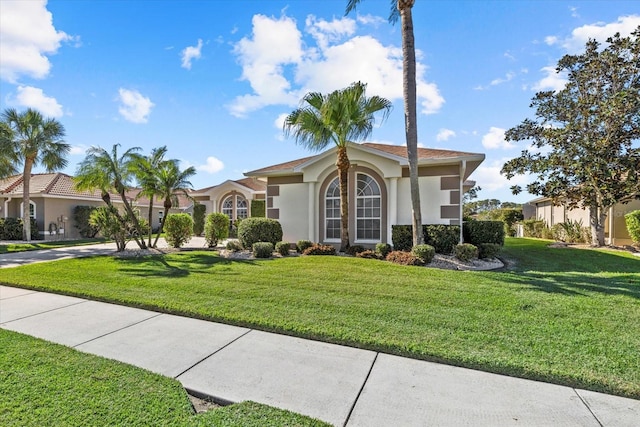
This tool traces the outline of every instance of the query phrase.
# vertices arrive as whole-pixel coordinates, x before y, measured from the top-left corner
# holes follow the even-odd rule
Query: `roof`
[[[418,158],[419,160],[456,158],[481,155],[479,153],[475,153],[438,149],[426,148],[418,147]],[[407,147],[404,145],[393,145],[373,143],[364,143],[360,145],[389,154],[407,159]]]
[[[197,194],[205,193],[218,187],[228,182],[231,182],[240,185],[258,193],[265,192],[267,186],[266,182],[253,177],[248,177],[237,180],[229,180],[217,185],[203,188],[195,191],[192,193],[199,193]]]

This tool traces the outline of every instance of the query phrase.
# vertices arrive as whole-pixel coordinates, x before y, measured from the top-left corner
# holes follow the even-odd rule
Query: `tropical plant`
[[[196,202],[193,207],[194,231],[194,236],[199,236],[203,234],[205,225],[206,206],[202,204]]]
[[[65,130],[63,125],[54,118],[44,118],[41,113],[33,109],[28,109],[20,114],[14,109],[6,109],[1,116],[2,124],[0,128],[0,178],[5,177],[18,172],[18,166],[22,164],[23,186],[23,207],[22,218],[24,226],[23,231],[23,240],[31,241],[30,200],[30,181],[32,170],[35,166],[42,165],[48,173],[65,168],[67,164],[66,158],[70,150],[70,145],[64,142]]]
[[[130,182],[133,178],[132,169],[132,164],[137,158],[135,152],[140,148],[134,147],[129,149],[119,156],[118,151],[119,144],[114,144],[111,153],[100,147],[96,146],[90,147],[85,158],[78,166],[75,178],[75,185],[78,190],[100,190],[102,199],[110,209],[110,213],[115,216],[123,231],[128,229],[127,219],[132,220],[134,232],[133,236],[140,249],[146,249],[143,230],[139,220],[133,209],[130,199],[127,194]],[[122,200],[125,210],[125,216],[115,208],[111,199],[111,192],[118,194]]]
[[[166,229],[166,234],[165,238],[170,247],[179,248],[190,240],[193,233],[193,220],[189,214],[183,213],[171,214],[163,217],[163,223],[165,223]]]
[[[229,233],[230,220],[228,216],[222,213],[210,213],[206,218],[204,230],[205,238],[208,247],[215,248],[220,242],[228,237]]]
[[[412,228],[413,246],[424,243],[424,237],[422,233],[422,221],[418,171],[417,120],[417,93],[415,47],[412,13],[415,0],[391,0],[391,8],[389,20],[393,25],[400,17],[402,30],[403,72],[403,90],[407,154],[409,167],[411,200],[412,200]],[[361,0],[347,0],[346,15],[354,10]]]
[[[126,227],[123,227],[116,208],[112,205],[107,206],[101,206],[95,209],[90,213],[89,224],[100,231],[103,236],[113,240],[116,244],[117,253],[125,250],[126,244]]]
[[[366,97],[366,84],[357,82],[344,89],[334,91],[327,95],[316,92],[307,93],[301,101],[302,106],[291,113],[285,118],[284,127],[285,136],[293,135],[297,143],[313,151],[320,151],[333,142],[337,147],[337,165],[340,187],[341,229],[341,246],[340,251],[345,252],[350,246],[348,228],[348,173],[350,165],[347,151],[348,143],[368,138],[372,133],[375,113],[383,111],[382,121],[386,119],[392,107],[391,101],[378,96]]]

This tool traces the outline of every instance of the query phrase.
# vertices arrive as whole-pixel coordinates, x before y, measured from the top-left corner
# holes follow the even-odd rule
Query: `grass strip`
[[[7,253],[30,251],[74,246],[89,245],[108,242],[108,239],[97,238],[92,239],[69,240],[53,241],[33,241],[30,243],[12,243],[0,244],[0,254]]]

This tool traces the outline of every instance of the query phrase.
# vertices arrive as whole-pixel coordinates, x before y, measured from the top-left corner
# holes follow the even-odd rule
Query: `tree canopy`
[[[608,208],[619,202],[627,201],[640,196],[640,26],[629,37],[621,37],[619,33],[607,39],[604,48],[595,40],[588,40],[584,54],[566,55],[558,62],[557,72],[567,75],[567,84],[562,90],[537,92],[530,106],[535,109],[536,119],[526,119],[519,125],[507,131],[504,137],[509,141],[531,141],[531,148],[522,152],[520,156],[505,163],[501,171],[509,179],[518,174],[530,173],[535,179],[525,187],[530,193],[551,198],[555,204],[565,204],[570,208],[582,207],[589,210],[594,245],[604,245],[604,222]],[[512,193],[517,194],[523,189],[519,186],[512,186]]]

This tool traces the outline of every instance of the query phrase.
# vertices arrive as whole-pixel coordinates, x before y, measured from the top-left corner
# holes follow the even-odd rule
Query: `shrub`
[[[421,259],[425,264],[429,264],[432,260],[436,252],[434,247],[430,245],[426,244],[417,245],[412,248],[411,253]]]
[[[395,251],[410,251],[413,245],[412,226],[408,225],[392,225],[392,241],[393,247]]]
[[[582,222],[580,221],[575,221],[569,220],[562,223],[558,223],[554,225],[551,229],[553,239],[564,242],[571,243],[582,242],[584,236]]]
[[[126,246],[126,231],[118,219],[115,214],[115,208],[111,208],[108,206],[101,206],[91,212],[89,220],[90,225],[100,230],[101,235],[115,241],[118,251],[123,251]]]
[[[522,222],[523,226],[523,231],[524,237],[542,238],[543,229],[547,226],[543,220],[529,219],[531,220],[525,220]]]
[[[411,253],[403,251],[392,251],[387,255],[386,260],[393,263],[404,265],[409,265],[420,266],[424,264],[424,263],[420,258],[416,256]]]
[[[384,260],[388,254],[388,253],[392,251],[392,246],[387,243],[378,243],[375,248],[375,252],[379,254]]]
[[[302,253],[308,248],[314,245],[313,244],[311,241],[307,240],[299,240],[296,245],[296,248],[297,252]]]
[[[303,255],[336,255],[336,249],[332,245],[314,244],[303,251]]]
[[[203,234],[205,227],[205,219],[206,207],[202,204],[196,203],[193,209],[194,231],[194,235],[199,236]]]
[[[97,208],[94,206],[88,206],[78,205],[73,208],[72,214],[74,222],[75,222],[74,226],[79,232],[80,236],[87,238],[93,238],[99,233],[99,228],[90,224],[89,220],[92,212]]]
[[[628,232],[632,240],[636,245],[640,244],[640,210],[636,210],[631,212],[630,212],[625,215],[625,221]]]
[[[424,225],[423,229],[425,244],[431,245],[435,250],[436,253],[447,254],[451,254],[455,245],[459,243],[460,237],[460,229],[458,225],[450,225],[438,224],[436,225]]]
[[[274,245],[270,242],[255,242],[252,247],[252,252],[255,258],[269,258],[273,255]]]
[[[164,226],[165,238],[169,245],[175,248],[179,248],[187,242],[189,241],[193,233],[193,220],[190,215],[183,213],[179,214],[171,214],[166,217]]]
[[[365,249],[363,246],[359,245],[351,245],[346,251],[348,255],[354,256],[361,252],[365,251]]]
[[[479,258],[484,259],[495,258],[501,250],[501,245],[494,243],[482,243],[477,246],[478,248],[478,254]]]
[[[504,227],[504,223],[501,221],[471,221],[473,222],[464,223],[463,228],[464,242],[476,245],[483,243],[495,243],[500,245],[504,245],[505,232]]]
[[[243,248],[239,241],[235,240],[229,240],[226,245],[226,249],[230,251],[237,252],[242,250]]]
[[[21,218],[0,218],[0,240],[23,240],[23,223]],[[31,228],[31,240],[37,240],[41,239],[36,220],[31,218],[30,222]]]
[[[478,257],[478,249],[475,245],[468,243],[457,244],[454,251],[455,257],[462,261],[467,262],[471,261],[473,259]]]
[[[545,225],[543,229],[542,228],[541,238],[543,239],[547,239],[551,240],[554,238],[553,234],[552,229]]]
[[[522,209],[508,208],[501,208],[499,218],[504,224],[505,234],[513,238],[516,234],[515,224],[520,221],[524,220]]]
[[[289,255],[290,247],[290,243],[281,241],[282,242],[278,242],[275,246],[275,251],[281,255],[283,256],[287,256]]]
[[[269,242],[274,245],[281,240],[283,235],[280,223],[276,220],[268,218],[251,217],[242,220],[238,226],[238,238],[243,246],[247,248],[252,247],[255,242]]]
[[[253,217],[265,217],[266,215],[266,204],[265,200],[252,200],[251,202],[250,209],[251,213],[250,216]]]
[[[217,244],[228,237],[229,233],[229,226],[230,222],[228,216],[222,213],[212,213],[207,215],[204,229],[205,239],[207,244],[210,248],[217,246]]]
[[[363,251],[358,253],[357,252],[355,256],[359,258],[374,259],[383,259],[385,258],[381,256],[381,254],[375,251],[371,250],[365,250]]]

